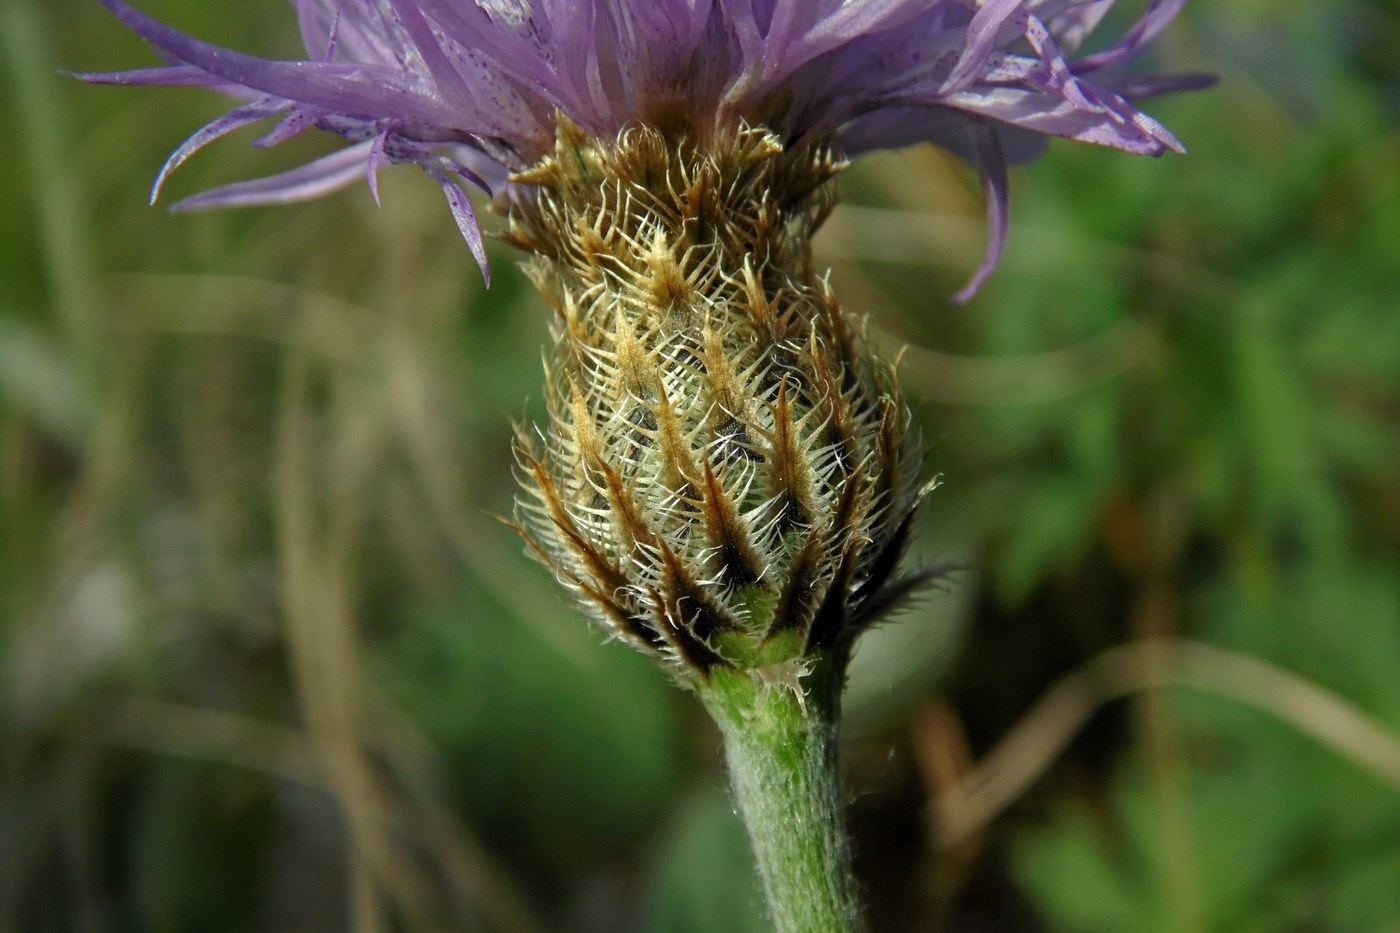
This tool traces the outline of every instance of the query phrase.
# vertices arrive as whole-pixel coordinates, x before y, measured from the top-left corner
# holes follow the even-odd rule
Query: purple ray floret
[[[1114,0],[318,0],[293,0],[308,61],[273,61],[207,44],[147,16],[121,0],[100,0],[171,63],[164,67],[79,76],[98,83],[212,86],[245,102],[192,135],[168,160],[153,188],[153,200],[171,171],[209,142],[252,122],[275,118],[280,122],[257,143],[270,146],[314,126],[347,139],[349,147],[289,173],[214,189],[176,205],[188,209],[276,203],[315,197],[365,176],[377,196],[376,172],[383,163],[417,164],[442,187],[460,229],[485,274],[487,267],[476,217],[460,181],[490,193],[552,148],[557,112],[599,138],[611,138],[627,123],[657,119],[681,107],[718,131],[745,122],[768,127],[793,144],[835,136],[850,154],[926,141],[949,147],[981,168],[987,190],[990,235],[986,255],[961,299],[976,291],[1000,258],[1008,222],[1006,163],[1036,152],[1042,136],[1062,136],[1148,155],[1183,149],[1172,133],[1137,108],[1131,99],[1209,84],[1201,75],[1155,76],[1118,72],[1174,18],[1185,0],[1153,0],[1121,40],[1078,60],[1072,54]]]

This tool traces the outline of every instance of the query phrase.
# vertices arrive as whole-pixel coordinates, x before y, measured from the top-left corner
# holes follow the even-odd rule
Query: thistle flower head
[[[284,202],[317,196],[365,176],[376,191],[376,172],[385,163],[416,163],[441,185],[463,235],[485,272],[480,231],[462,182],[491,192],[553,150],[557,113],[594,139],[611,139],[632,124],[703,138],[734,133],[741,125],[765,127],[784,145],[836,141],[847,154],[922,141],[936,142],[972,159],[985,175],[991,233],[987,254],[963,297],[980,285],[999,257],[1006,230],[1006,158],[1031,154],[1043,134],[1064,136],[1151,155],[1182,147],[1166,129],[1136,108],[1131,99],[1202,83],[1196,76],[1152,77],[1118,71],[1174,17],[1184,0],[1151,0],[1142,18],[1116,42],[1094,54],[1074,59],[1074,50],[1110,8],[1114,0],[293,0],[308,61],[270,61],[210,45],[154,20],[121,0],[101,0],[131,28],[149,41],[171,62],[162,68],[81,76],[98,82],[211,86],[243,99],[243,104],[196,132],[172,154],[154,183],[153,200],[171,171],[208,142],[257,120],[279,120],[258,144],[271,145],[314,127],[345,137],[350,146],[283,175],[217,188],[179,203],[183,209]]]
[[[963,295],[975,290],[997,261],[1007,226],[1006,161],[1033,153],[1041,137],[1059,135],[1151,155],[1182,147],[1131,99],[1200,83],[1198,78],[1127,75],[1119,71],[1176,13],[1184,0],[1150,0],[1140,21],[1100,52],[1072,57],[1114,0],[293,0],[309,61],[270,61],[209,45],[148,17],[121,0],[101,1],[170,60],[163,68],[82,76],[98,82],[213,86],[244,101],[178,146],[156,179],[153,198],[171,171],[206,143],[257,120],[278,120],[258,144],[270,145],[315,127],[347,139],[349,146],[289,173],[212,190],[180,203],[187,208],[278,202],[319,195],[365,174],[377,198],[376,173],[385,162],[417,164],[442,186],[463,235],[485,271],[481,234],[463,183],[496,193],[507,240],[528,252],[527,269],[555,311],[544,428],[520,432],[516,455],[524,491],[515,520],[534,552],[612,634],[659,659],[692,687],[722,682],[797,684],[808,668],[837,672],[854,637],[911,585],[895,571],[921,494],[919,444],[892,365],[881,359],[810,262],[810,237],[834,202],[830,181],[853,153],[929,140],[966,155],[982,170],[992,233],[985,258]]]

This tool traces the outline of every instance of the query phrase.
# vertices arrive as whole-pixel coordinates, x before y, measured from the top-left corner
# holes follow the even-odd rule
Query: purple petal
[[[92,84],[131,85],[204,86],[217,86],[228,82],[201,69],[188,65],[174,65],[110,72],[63,72],[69,76]]]
[[[1155,75],[1134,73],[1095,76],[1098,82],[1124,98],[1137,99],[1188,90],[1197,90],[1211,87],[1219,82],[1218,76],[1204,73],[1188,73],[1165,75]]]
[[[324,61],[330,61],[333,53],[330,43],[326,43],[326,36],[332,36],[337,28],[340,16],[338,12],[332,13],[318,0],[293,0],[293,2],[304,47],[312,55]]]
[[[120,0],[100,0],[132,30],[169,55],[227,81],[282,98],[313,104],[338,112],[360,114],[392,114],[429,123],[440,123],[450,117],[443,104],[422,93],[400,86],[404,76],[381,66],[362,64],[321,64],[306,62],[273,62],[206,43],[154,20]]]
[[[1071,54],[1097,26],[1113,5],[1116,0],[1051,0],[1047,3],[1031,0],[1026,4],[1034,13],[1044,20],[1058,38],[1060,47]],[[1040,8],[1052,7],[1047,11]]]
[[[294,137],[316,125],[319,120],[330,114],[322,108],[303,107],[296,109],[282,120],[270,131],[253,142],[253,146],[259,148],[269,148]]]
[[[671,75],[688,64],[695,50],[703,38],[714,0],[658,0],[654,3],[622,4],[611,10],[617,24],[614,37],[619,55],[634,63],[634,76],[644,81],[646,76],[635,70],[644,61],[653,74]]]
[[[338,151],[295,169],[264,178],[222,186],[185,199],[171,206],[171,210],[180,212],[232,207],[286,204],[315,198],[346,186],[361,176],[372,141],[366,141]]]
[[[433,165],[424,165],[424,169],[441,186],[458,227],[481,271],[486,285],[490,286],[490,267],[485,253],[479,225],[469,199],[461,187],[449,177],[445,171]]]
[[[265,99],[240,107],[210,122],[190,136],[174,150],[162,166],[152,186],[149,199],[151,204],[155,204],[168,177],[194,153],[215,140],[244,126],[281,113],[291,106],[290,102]]]
[[[885,30],[896,28],[924,12],[924,4],[912,3],[907,0],[864,0],[864,2],[843,4],[816,23],[783,56],[785,71],[790,72],[812,60],[847,43],[857,42],[862,37]]]
[[[1118,43],[1100,52],[1076,61],[1073,68],[1076,73],[1086,73],[1107,67],[1117,67],[1134,57],[1140,49],[1154,39],[1179,12],[1186,0],[1152,0],[1143,16]]]
[[[967,285],[950,299],[959,304],[965,303],[975,295],[997,265],[1004,249],[1009,228],[1009,183],[1006,164],[998,135],[991,126],[981,122],[968,123],[968,129],[982,175],[987,206],[988,241],[982,262]]]
[[[994,47],[1002,27],[1020,10],[1022,0],[988,0],[973,17],[967,28],[967,38],[963,53],[940,89],[942,93],[950,93],[967,88],[976,80]]]
[[[446,55],[418,3],[413,0],[386,0],[414,44],[426,68],[443,95],[448,98],[470,99],[474,97],[463,78]]]
[[[532,43],[527,36],[493,22],[489,15],[474,2],[462,3],[451,0],[418,0],[418,6],[449,35],[461,43],[479,51],[499,73],[542,95],[571,115],[577,112],[570,89],[559,89],[555,72],[542,55],[540,47]]]
[[[385,156],[385,147],[388,139],[395,125],[391,122],[386,124],[384,128],[372,141],[366,165],[367,182],[376,206],[381,206],[378,182],[378,173],[380,168],[387,160]]]
[[[753,8],[752,0],[716,0],[724,12],[729,30],[737,41],[742,59],[747,62],[760,59],[762,54],[762,35]]]
[[[1107,110],[1086,111],[1053,94],[1016,88],[989,88],[958,93],[932,102],[1042,133],[1080,140],[1139,154],[1158,155],[1168,149],[1184,153],[1184,146],[1159,124],[1105,89],[1104,94],[1132,112],[1129,116]]]

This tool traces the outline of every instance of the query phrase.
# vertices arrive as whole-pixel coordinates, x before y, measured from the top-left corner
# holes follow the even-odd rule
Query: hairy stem
[[[772,921],[778,933],[852,933],[863,930],[850,865],[850,852],[843,823],[837,749],[839,677],[824,669],[838,666],[829,662],[807,677],[810,689],[804,697],[788,687],[761,683],[748,675],[718,672],[705,696],[705,703],[721,728],[733,786],[758,864]]]

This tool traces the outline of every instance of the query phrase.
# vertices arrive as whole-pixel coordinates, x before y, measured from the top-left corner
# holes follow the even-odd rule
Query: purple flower
[[[254,145],[272,145],[316,126],[350,140],[350,146],[287,173],[218,188],[177,203],[177,210],[283,202],[316,197],[365,175],[377,199],[376,172],[385,163],[416,163],[442,186],[462,234],[486,273],[479,227],[461,181],[491,193],[552,148],[558,112],[594,136],[611,139],[624,125],[639,121],[665,127],[679,118],[699,133],[747,124],[766,126],[789,144],[835,137],[848,154],[927,141],[948,147],[980,167],[987,193],[990,234],[986,256],[961,298],[973,294],[999,260],[1008,219],[1006,163],[1035,154],[1044,135],[1063,136],[1150,155],[1183,148],[1168,130],[1135,107],[1131,99],[1208,83],[1199,76],[1149,76],[1118,71],[1172,19],[1185,0],[1151,0],[1142,18],[1110,47],[1076,60],[1072,53],[1110,8],[1114,0],[352,0],[293,0],[309,61],[269,61],[202,42],[148,17],[121,0],[101,0],[127,25],[155,46],[171,63],[161,68],[79,76],[95,83],[209,85],[245,101],[195,133],[173,152],[153,184],[152,201],[173,170],[204,145],[247,124],[277,117],[278,123]]]

